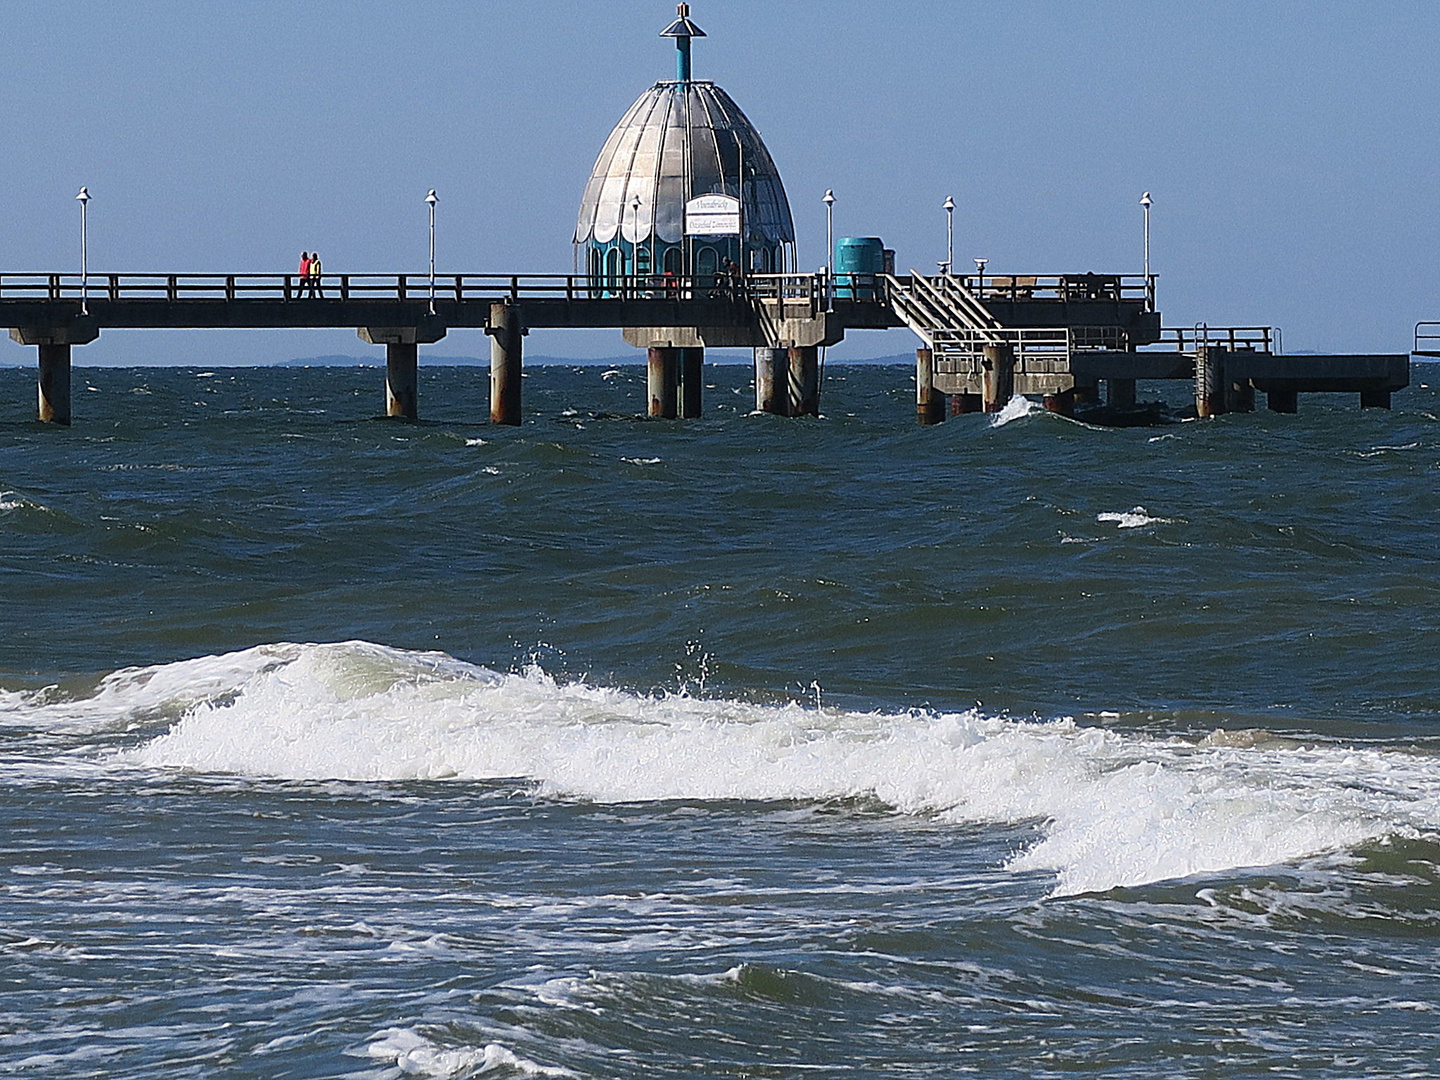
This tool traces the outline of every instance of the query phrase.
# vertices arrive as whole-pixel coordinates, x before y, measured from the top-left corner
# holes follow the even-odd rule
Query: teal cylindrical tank
[[[875,277],[885,271],[884,243],[879,237],[844,237],[836,239],[834,256],[835,294],[838,299],[874,300],[876,296]]]

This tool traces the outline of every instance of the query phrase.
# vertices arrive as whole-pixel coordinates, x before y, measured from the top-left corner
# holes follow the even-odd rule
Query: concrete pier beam
[[[1362,409],[1372,408],[1391,409],[1391,392],[1387,389],[1360,390],[1360,405]]]
[[[1045,394],[1042,399],[1044,408],[1059,415],[1070,417],[1074,415],[1075,395],[1073,390]]]
[[[685,419],[696,419],[701,417],[703,408],[704,348],[687,347],[679,349],[680,377],[680,416]]]
[[[1270,388],[1266,393],[1268,411],[1283,414],[1295,414],[1298,410],[1298,394],[1296,390],[1289,388]]]
[[[1225,382],[1224,403],[1225,411],[1231,413],[1246,413],[1253,412],[1255,407],[1255,390],[1249,379],[1237,380],[1227,378]]]
[[[982,362],[983,384],[983,410],[992,413],[1001,411],[1014,395],[1014,379],[1015,351],[1012,344],[984,345]]]
[[[818,416],[820,396],[819,363],[819,349],[815,346],[795,346],[788,350],[789,415],[794,416]]]
[[[90,343],[98,337],[98,325],[93,317],[81,316],[62,324],[40,327],[20,327],[10,329],[11,339],[20,344],[36,346],[38,354],[37,413],[39,421],[70,427],[72,420],[72,395],[71,388],[72,346]]]
[[[522,423],[521,410],[522,348],[524,331],[516,307],[508,303],[493,303],[486,332],[491,338],[491,358],[490,387],[491,423],[518,427]]]
[[[649,347],[647,354],[647,386],[648,416],[652,418],[673,419],[678,415],[677,405],[679,362],[679,349],[671,347]]]
[[[784,349],[757,347],[753,349],[755,374],[755,411],[775,415],[788,415],[788,352]]]
[[[949,399],[950,415],[953,418],[958,416],[983,412],[983,396],[975,393],[960,393],[951,395]]]
[[[386,416],[414,420],[418,418],[418,344],[431,344],[442,339],[447,330],[437,319],[426,318],[421,326],[360,327],[356,332],[362,340],[373,345],[383,345],[386,349],[386,373],[385,394]]]
[[[923,426],[935,425],[945,420],[945,397],[934,386],[934,364],[933,349],[919,347],[916,351],[916,413],[917,423]]]

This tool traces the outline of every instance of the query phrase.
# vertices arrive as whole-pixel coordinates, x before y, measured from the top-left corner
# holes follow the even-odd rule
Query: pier
[[[996,274],[954,275],[952,249],[940,275],[896,274],[893,253],[879,237],[829,237],[833,193],[827,190],[827,261],[820,273],[800,273],[794,224],[779,170],[755,127],[723,88],[692,76],[692,41],[705,36],[683,2],[660,36],[675,41],[675,76],[644,91],[609,134],[583,191],[573,241],[577,274],[437,275],[434,258],[435,191],[430,191],[431,267],[429,274],[90,274],[84,236],[89,190],[81,187],[81,274],[0,273],[0,321],[16,342],[37,348],[39,418],[62,425],[71,423],[71,352],[109,329],[354,328],[365,342],[386,349],[385,412],[392,417],[419,418],[417,375],[421,347],[441,341],[451,329],[480,328],[491,338],[490,417],[496,424],[520,424],[523,339],[531,329],[614,328],[645,355],[649,416],[696,419],[703,411],[701,375],[706,348],[753,349],[756,411],[798,417],[821,413],[821,351],[852,332],[907,327],[920,339],[915,372],[917,421],[930,425],[964,413],[999,411],[1014,394],[1036,395],[1059,414],[1103,403],[1117,416],[1134,411],[1139,380],[1193,380],[1199,417],[1251,410],[1260,391],[1273,412],[1295,412],[1300,393],[1358,393],[1361,407],[1389,407],[1392,394],[1409,383],[1408,355],[1283,355],[1271,327],[1164,327],[1149,266],[1147,191],[1145,274]]]
[[[374,275],[325,274],[315,281],[294,275],[0,274],[0,321],[15,342],[37,348],[39,419],[60,424],[71,423],[70,367],[73,347],[91,343],[107,329],[354,328],[363,341],[386,349],[385,410],[388,416],[418,419],[417,374],[421,347],[441,341],[450,329],[483,329],[491,339],[491,421],[520,424],[523,338],[531,329],[614,328],[646,356],[649,416],[692,419],[702,414],[701,372],[706,348],[747,348],[754,352],[756,411],[808,417],[820,413],[819,349],[839,343],[848,332],[909,327],[921,341],[916,364],[916,418],[921,424],[1002,408],[1014,393],[1037,396],[1059,414],[1102,403],[1121,411],[1134,407],[1140,380],[1193,380],[1197,416],[1253,410],[1258,390],[1272,412],[1294,413],[1301,393],[1352,393],[1363,407],[1389,407],[1392,394],[1410,383],[1408,354],[1283,355],[1269,327],[1164,327],[1156,307],[1153,275],[968,275],[820,274],[715,275],[445,275]],[[1417,328],[1416,355],[1440,352],[1434,323]]]

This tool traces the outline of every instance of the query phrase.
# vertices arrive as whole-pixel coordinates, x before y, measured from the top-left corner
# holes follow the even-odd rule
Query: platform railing
[[[1155,275],[1088,274],[1030,275],[989,274],[954,275],[961,285],[983,303],[1000,301],[1019,302],[1041,301],[1051,302],[1108,301],[1144,302],[1146,310],[1155,310]]]
[[[1229,351],[1252,351],[1269,353],[1275,351],[1274,346],[1278,337],[1278,330],[1273,327],[1216,327],[1202,324],[1195,327],[1162,327],[1160,339],[1155,345],[1183,353],[1194,353],[1201,346],[1220,348]]]
[[[1421,321],[1415,327],[1412,354],[1430,357],[1440,357],[1440,322],[1428,321]]]
[[[886,303],[887,291],[877,275],[847,275],[843,290],[822,274],[683,275],[663,274],[622,275],[464,274],[435,276],[434,297],[441,302],[542,299],[549,300],[763,300],[802,303],[821,311],[833,293],[855,301]],[[170,274],[137,273],[103,274],[0,273],[0,300],[80,300],[84,294],[92,301],[120,302],[133,300],[194,301],[428,300],[432,292],[429,274]]]
[[[995,329],[946,329],[933,332],[936,370],[945,373],[977,372],[986,345],[1008,345],[1014,349],[1015,369],[1018,373],[1052,371],[1058,363],[1068,365],[1072,352],[1072,337],[1069,328],[1005,328]]]

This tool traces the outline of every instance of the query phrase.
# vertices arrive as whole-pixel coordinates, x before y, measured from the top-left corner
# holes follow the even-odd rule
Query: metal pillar
[[[694,419],[702,416],[703,398],[703,379],[704,349],[696,347],[679,348],[681,385],[680,404],[680,415],[686,419]]]
[[[1112,378],[1106,380],[1106,401],[1109,406],[1118,409],[1126,409],[1133,408],[1136,403],[1136,379]]]
[[[917,423],[924,426],[934,425],[945,421],[945,398],[934,387],[934,364],[933,349],[919,347],[916,351],[916,413]]]
[[[983,411],[992,413],[1002,411],[1014,394],[1014,377],[1015,351],[1012,344],[984,345],[982,362],[983,376]]]
[[[788,411],[788,355],[785,349],[758,347],[754,349],[755,383],[755,411],[777,415],[786,415]]]
[[[1225,381],[1224,377],[1225,351],[1211,346],[1199,346],[1197,350],[1195,364],[1195,405],[1198,418],[1206,418],[1221,415],[1225,412]]]
[[[391,342],[386,344],[386,416],[413,420],[418,419],[418,343]]]
[[[71,345],[67,343],[61,344],[42,344],[38,345],[39,366],[38,385],[38,417],[40,421],[66,426],[71,426]]]
[[[515,426],[521,425],[522,330],[517,309],[509,303],[493,303],[491,307],[487,334],[491,336],[491,423]]]
[[[647,382],[648,416],[652,418],[674,419],[677,415],[677,401],[679,350],[671,347],[649,347],[648,351]]]
[[[799,346],[788,349],[789,415],[794,416],[818,416],[820,392],[819,379],[819,350],[817,346]]]

